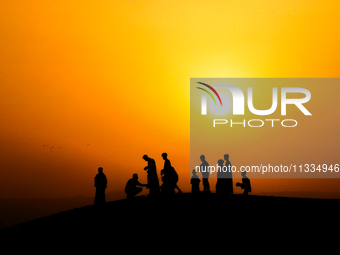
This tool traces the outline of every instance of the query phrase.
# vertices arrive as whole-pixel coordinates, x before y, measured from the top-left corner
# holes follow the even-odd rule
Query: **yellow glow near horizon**
[[[338,30],[340,2],[336,1],[262,1],[193,1],[151,1],[100,0],[96,1],[65,0],[23,1],[1,1],[0,6],[0,85],[0,133],[4,139],[0,145],[0,152],[4,157],[0,164],[1,169],[16,169],[12,172],[5,171],[0,191],[3,197],[41,196],[42,191],[47,196],[62,196],[81,193],[87,195],[93,194],[93,180],[97,167],[103,166],[109,180],[108,189],[122,190],[127,180],[135,172],[140,173],[141,181],[145,181],[143,154],[148,154],[156,159],[158,170],[162,169],[161,153],[167,152],[172,163],[181,176],[180,184],[189,190],[187,171],[189,163],[189,89],[190,77],[339,77],[340,55],[339,44],[340,34]],[[47,153],[42,149],[45,144],[60,146],[60,150]],[[40,185],[42,179],[44,183],[43,188],[32,188]]]

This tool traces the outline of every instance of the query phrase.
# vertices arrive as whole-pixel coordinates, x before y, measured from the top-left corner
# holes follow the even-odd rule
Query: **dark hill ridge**
[[[174,233],[188,237],[207,233],[215,235],[220,229],[229,229],[233,231],[239,231],[239,235],[244,235],[244,231],[251,228],[274,224],[278,226],[285,227],[296,223],[315,226],[320,219],[327,220],[331,215],[336,216],[340,200],[320,199],[312,199],[277,197],[232,195],[227,197],[220,197],[215,194],[196,196],[186,193],[170,198],[153,198],[142,196],[130,200],[126,199],[108,202],[103,207],[96,207],[92,205],[66,211],[1,230],[3,234],[30,233],[43,233],[47,235],[60,232],[85,233],[104,233],[110,230],[120,234],[116,241],[137,237],[147,239],[151,237],[160,238],[168,233]]]
[[[29,221],[58,213],[76,208],[83,207],[89,205],[93,205],[94,201],[94,197],[87,197],[80,195],[74,197],[54,198],[46,198],[24,199],[0,199],[0,229],[13,226]],[[126,196],[125,191],[113,191],[109,192],[106,192],[106,197],[107,201],[113,201],[125,198]]]

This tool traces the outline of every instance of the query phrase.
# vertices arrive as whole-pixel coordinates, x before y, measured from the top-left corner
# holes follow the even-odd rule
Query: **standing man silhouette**
[[[205,160],[205,156],[203,155],[201,155],[200,158],[202,162],[202,164],[200,166],[200,171],[202,175],[203,191],[203,192],[210,193],[210,185],[208,180],[209,176],[209,163]]]
[[[169,159],[167,157],[167,153],[164,153],[161,155],[164,161],[164,169],[170,169],[171,167],[171,163]]]
[[[94,202],[95,205],[100,205],[105,204],[105,190],[107,187],[107,179],[104,173],[103,174],[103,169],[104,168],[100,167],[98,169],[98,174],[95,176],[94,181],[94,185],[96,188],[96,190]]]
[[[225,165],[227,169],[226,176],[225,175],[226,181],[226,191],[228,194],[232,194],[233,192],[233,185],[232,174],[231,167],[232,169],[231,162],[229,160],[229,155],[225,153],[224,158],[226,162]]]
[[[147,183],[147,188],[149,188],[149,195],[155,195],[159,194],[160,190],[158,176],[157,174],[155,160],[151,158],[149,158],[146,154],[145,156],[144,154],[143,159],[148,162],[148,165],[143,169],[146,170],[147,170],[148,176],[147,174],[148,185]]]
[[[225,160],[221,159],[217,161],[219,162],[218,163],[219,169],[217,172],[216,192],[216,194],[226,195],[224,194],[228,193],[227,191],[228,181],[226,178],[226,173],[222,170],[223,168],[224,161]]]
[[[191,182],[190,182],[192,186],[191,192],[192,194],[196,194],[200,193],[199,185],[201,180],[200,180],[196,174],[196,170],[194,169],[193,168],[192,173]]]

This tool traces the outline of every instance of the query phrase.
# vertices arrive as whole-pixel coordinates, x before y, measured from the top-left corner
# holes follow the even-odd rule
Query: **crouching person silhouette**
[[[242,177],[242,183],[237,182],[236,185],[237,186],[242,187],[240,188],[244,190],[243,195],[248,195],[249,192],[251,192],[251,186],[250,181],[246,175],[247,172],[246,171],[242,171],[241,173]]]
[[[100,167],[98,169],[98,174],[95,176],[94,181],[94,185],[96,188],[96,190],[94,202],[95,205],[101,205],[105,204],[105,190],[107,187],[107,179],[104,173],[103,174],[103,169],[104,168]]]
[[[134,197],[138,194],[144,189],[140,188],[143,187],[148,186],[145,184],[141,184],[138,180],[138,174],[133,174],[133,178],[129,179],[125,187],[125,193],[127,194],[127,198],[129,199]],[[141,187],[136,187],[139,186]]]

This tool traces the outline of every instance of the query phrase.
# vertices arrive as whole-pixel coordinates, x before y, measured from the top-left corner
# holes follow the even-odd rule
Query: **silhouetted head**
[[[149,158],[147,155],[144,155],[143,158],[146,162]]]
[[[224,157],[224,158],[227,162],[229,159],[229,154],[225,154]]]
[[[219,161],[218,159],[218,164],[219,166],[223,166],[224,162],[223,158],[222,160],[221,158]]]
[[[201,161],[205,161],[205,156],[203,155],[200,156]]]
[[[160,156],[162,156],[164,160],[167,159],[167,153],[164,153]]]
[[[103,168],[101,167],[98,168],[98,173],[102,173],[103,172]]]
[[[242,177],[246,177],[246,173],[248,172],[245,171],[241,171],[241,173]]]
[[[196,171],[194,168],[192,171],[193,176],[194,175],[195,176],[197,172]]]
[[[136,174],[133,174],[133,179],[138,180],[138,174],[134,173]]]

